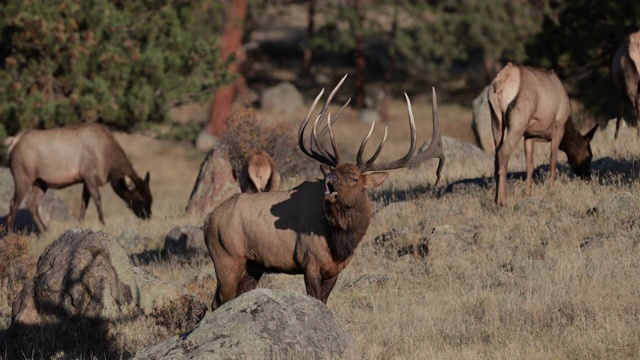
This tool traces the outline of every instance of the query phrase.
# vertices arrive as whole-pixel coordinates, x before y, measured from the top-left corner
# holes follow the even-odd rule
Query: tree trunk
[[[224,61],[229,55],[238,53],[242,39],[244,19],[245,19],[247,8],[247,0],[233,0],[226,23],[222,41],[221,52],[221,57]],[[215,92],[209,122],[206,131],[214,136],[219,137],[224,133],[224,121],[229,115],[236,88],[237,83],[232,83],[218,88]],[[230,65],[229,71],[233,74],[238,74],[239,63],[241,59]]]
[[[397,32],[397,21],[400,4],[400,0],[395,0],[394,11],[392,25],[389,36],[388,49],[389,49],[388,58],[389,56],[384,78],[384,98],[381,113],[381,117],[384,122],[388,121],[390,117],[390,113],[389,109],[390,105],[391,83],[393,79],[393,74],[395,66],[396,56],[395,40]]]
[[[308,17],[308,22],[306,34],[307,38],[307,44],[304,50],[303,59],[303,63],[301,71],[302,74],[310,74],[310,71],[313,55],[309,42],[314,38],[315,32],[315,26],[314,19],[317,0],[309,0]]]
[[[355,44],[354,51],[355,72],[354,95],[353,95],[355,107],[357,110],[364,108],[365,88],[365,81],[366,63],[364,55],[364,43],[362,27],[364,22],[364,16],[362,8],[364,0],[353,0],[354,11],[356,12],[356,22],[353,26]]]

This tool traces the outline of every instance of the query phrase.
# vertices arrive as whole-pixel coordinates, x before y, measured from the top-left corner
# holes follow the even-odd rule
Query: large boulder
[[[133,359],[255,359],[297,358],[312,359],[352,359],[358,357],[358,351],[355,341],[338,322],[326,306],[319,301],[299,292],[280,290],[257,289],[246,293],[205,316],[192,331],[139,351]]]
[[[455,138],[443,136],[442,138],[444,151],[446,162],[442,172],[443,178],[450,181],[452,180],[473,177],[492,176],[494,171],[494,156],[484,151],[473,144],[459,141]],[[438,161],[430,161],[425,165],[425,171],[434,174],[438,164]],[[420,152],[426,150],[431,140],[427,140],[427,142],[421,147]]]
[[[38,353],[40,357],[49,358],[60,352],[75,351],[79,349],[89,349],[98,354],[107,354],[104,358],[114,358],[119,351],[112,349],[109,331],[111,326],[133,318],[140,313],[139,307],[140,295],[127,255],[114,239],[102,232],[95,232],[76,228],[69,230],[48,246],[39,258],[35,277],[26,283],[24,287],[13,302],[11,324],[7,332],[6,350],[10,358],[16,358],[22,354]]]
[[[289,82],[281,82],[263,91],[260,98],[260,106],[263,111],[274,114],[278,114],[284,116],[288,116],[294,113],[299,109],[304,107],[303,98],[301,94],[295,86]]]
[[[472,128],[476,141],[481,149],[492,154],[494,152],[495,148],[492,131],[490,108],[488,100],[488,92],[489,86],[486,86],[478,96],[472,102],[473,115],[472,122]]]
[[[76,228],[68,231],[47,247],[39,258],[35,278],[26,284],[13,303],[12,324],[31,325],[65,319],[82,318],[106,320],[114,320],[126,317],[138,309],[140,294],[127,255],[113,238],[102,232],[96,232]]]
[[[209,151],[201,166],[198,176],[186,207],[186,211],[201,214],[208,214],[216,206],[234,194],[239,193],[240,189],[239,185],[233,175],[233,170],[226,151],[222,146]]]
[[[51,191],[47,191],[44,196],[39,205],[39,212],[45,224],[49,224],[52,222],[69,222],[73,223],[77,221],[65,202],[63,201]],[[6,226],[11,201],[14,194],[14,184],[13,177],[9,168],[4,167],[0,167],[0,224]],[[22,205],[18,211],[15,226],[18,231],[30,231],[37,228],[32,216],[28,210]]]

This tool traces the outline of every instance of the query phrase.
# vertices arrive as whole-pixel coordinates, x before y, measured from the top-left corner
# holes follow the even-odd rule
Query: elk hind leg
[[[261,267],[254,263],[248,261],[246,269],[246,272],[239,282],[237,288],[236,297],[241,295],[256,288],[261,278],[264,273],[264,271]]]
[[[10,210],[9,215],[7,221],[7,232],[13,232],[14,228],[14,224],[16,219],[19,207],[25,196],[29,191],[32,185],[26,180],[18,178],[14,178],[15,188],[13,197],[10,203]]]
[[[246,265],[229,257],[221,258],[213,258],[217,281],[217,289],[211,307],[213,311],[223,304],[231,300],[237,296],[239,282],[246,274],[244,271]]]
[[[511,129],[506,134],[499,148],[496,150],[495,163],[496,193],[495,202],[502,206],[506,206],[507,200],[506,183],[508,163],[511,155],[524,131],[521,132]]]
[[[531,195],[532,179],[534,163],[533,161],[534,143],[533,139],[529,138],[524,140],[525,153],[526,161],[526,185],[525,196],[530,197]]]
[[[43,222],[39,213],[39,204],[41,200],[44,196],[47,189],[47,185],[42,182],[36,181],[29,195],[27,202],[27,207],[31,213],[34,220],[41,231],[46,231],[47,229],[46,225]]]

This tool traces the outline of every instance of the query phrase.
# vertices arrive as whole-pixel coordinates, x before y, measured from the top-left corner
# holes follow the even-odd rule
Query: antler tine
[[[375,161],[380,153],[385,142],[387,137],[388,132],[388,128],[386,125],[384,135],[378,147],[371,158],[367,161],[366,166],[371,166]]]
[[[298,136],[298,143],[301,150],[304,154],[322,163],[330,166],[334,166],[338,164],[340,157],[338,153],[334,155],[329,154],[321,143],[316,140],[317,130],[317,123],[323,118],[330,103],[333,98],[345,80],[348,74],[346,74],[335,87],[329,95],[316,120],[313,127],[310,142],[310,149],[306,148],[303,136],[313,111],[324,92],[324,88],[318,95],[311,106],[307,115],[300,125]],[[333,149],[337,152],[337,146],[335,143],[335,138],[331,137]],[[347,101],[334,120],[335,121],[342,111],[348,105],[349,101]],[[320,152],[315,151],[314,147],[318,149]]]
[[[431,88],[433,96],[432,101],[433,131],[431,142],[425,151],[413,156],[413,152],[415,149],[415,125],[410,100],[406,93],[405,94],[412,132],[412,143],[408,153],[402,158],[392,162],[381,164],[371,164],[367,163],[365,167],[362,171],[373,171],[397,169],[398,168],[415,166],[431,158],[439,158],[439,163],[436,172],[437,177],[435,185],[439,182],[441,171],[444,165],[445,159],[437,112],[437,98],[435,88]]]
[[[341,158],[339,150],[332,130],[331,119],[331,115],[329,112],[327,122],[327,128],[329,132],[331,142],[335,156],[336,164],[342,163],[341,162]],[[336,115],[336,119],[337,118],[342,110],[342,108],[339,113]]]
[[[360,168],[363,164],[362,159],[362,155],[367,142],[372,134],[375,125],[375,121],[373,121],[370,130],[361,143],[360,147],[357,153],[356,160],[356,166]]]
[[[372,157],[367,163],[360,167],[362,172],[368,171],[389,170],[405,167],[408,162],[413,158],[416,148],[416,137],[415,122],[409,98],[407,94],[405,93],[409,115],[410,125],[410,146],[408,152],[401,158],[394,161],[380,164],[375,164],[373,163],[379,154],[386,139],[386,133],[385,137]]]
[[[330,160],[333,164],[337,164],[337,157],[330,154],[321,142],[317,141],[317,126],[320,119],[322,118],[323,114],[320,114],[316,119],[312,128],[311,141],[311,146],[312,152],[314,147],[318,149],[320,153],[320,155]],[[329,115],[329,120],[330,118],[330,112]]]

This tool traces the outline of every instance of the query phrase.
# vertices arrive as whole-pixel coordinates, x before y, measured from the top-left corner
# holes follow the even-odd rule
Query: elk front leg
[[[327,279],[322,280],[321,285],[321,296],[320,300],[326,305],[326,303],[331,292],[336,282],[337,282],[338,276],[334,276],[334,277]]]
[[[530,198],[531,194],[531,188],[533,169],[534,165],[533,161],[534,141],[533,139],[525,139],[524,144],[525,149],[526,165],[526,185],[525,196]]]
[[[321,300],[321,291],[322,281],[320,273],[315,267],[308,267],[304,274],[304,279],[306,290],[308,295],[320,300]]]
[[[90,195],[96,205],[100,223],[104,225],[105,223],[101,205],[101,199],[97,184],[95,183],[90,183],[86,181],[84,186],[87,188]]]
[[[564,134],[564,127],[557,127],[553,132],[551,140],[550,168],[550,189],[553,189],[554,185],[555,173],[556,169],[559,146]],[[571,119],[566,120],[571,122]]]

